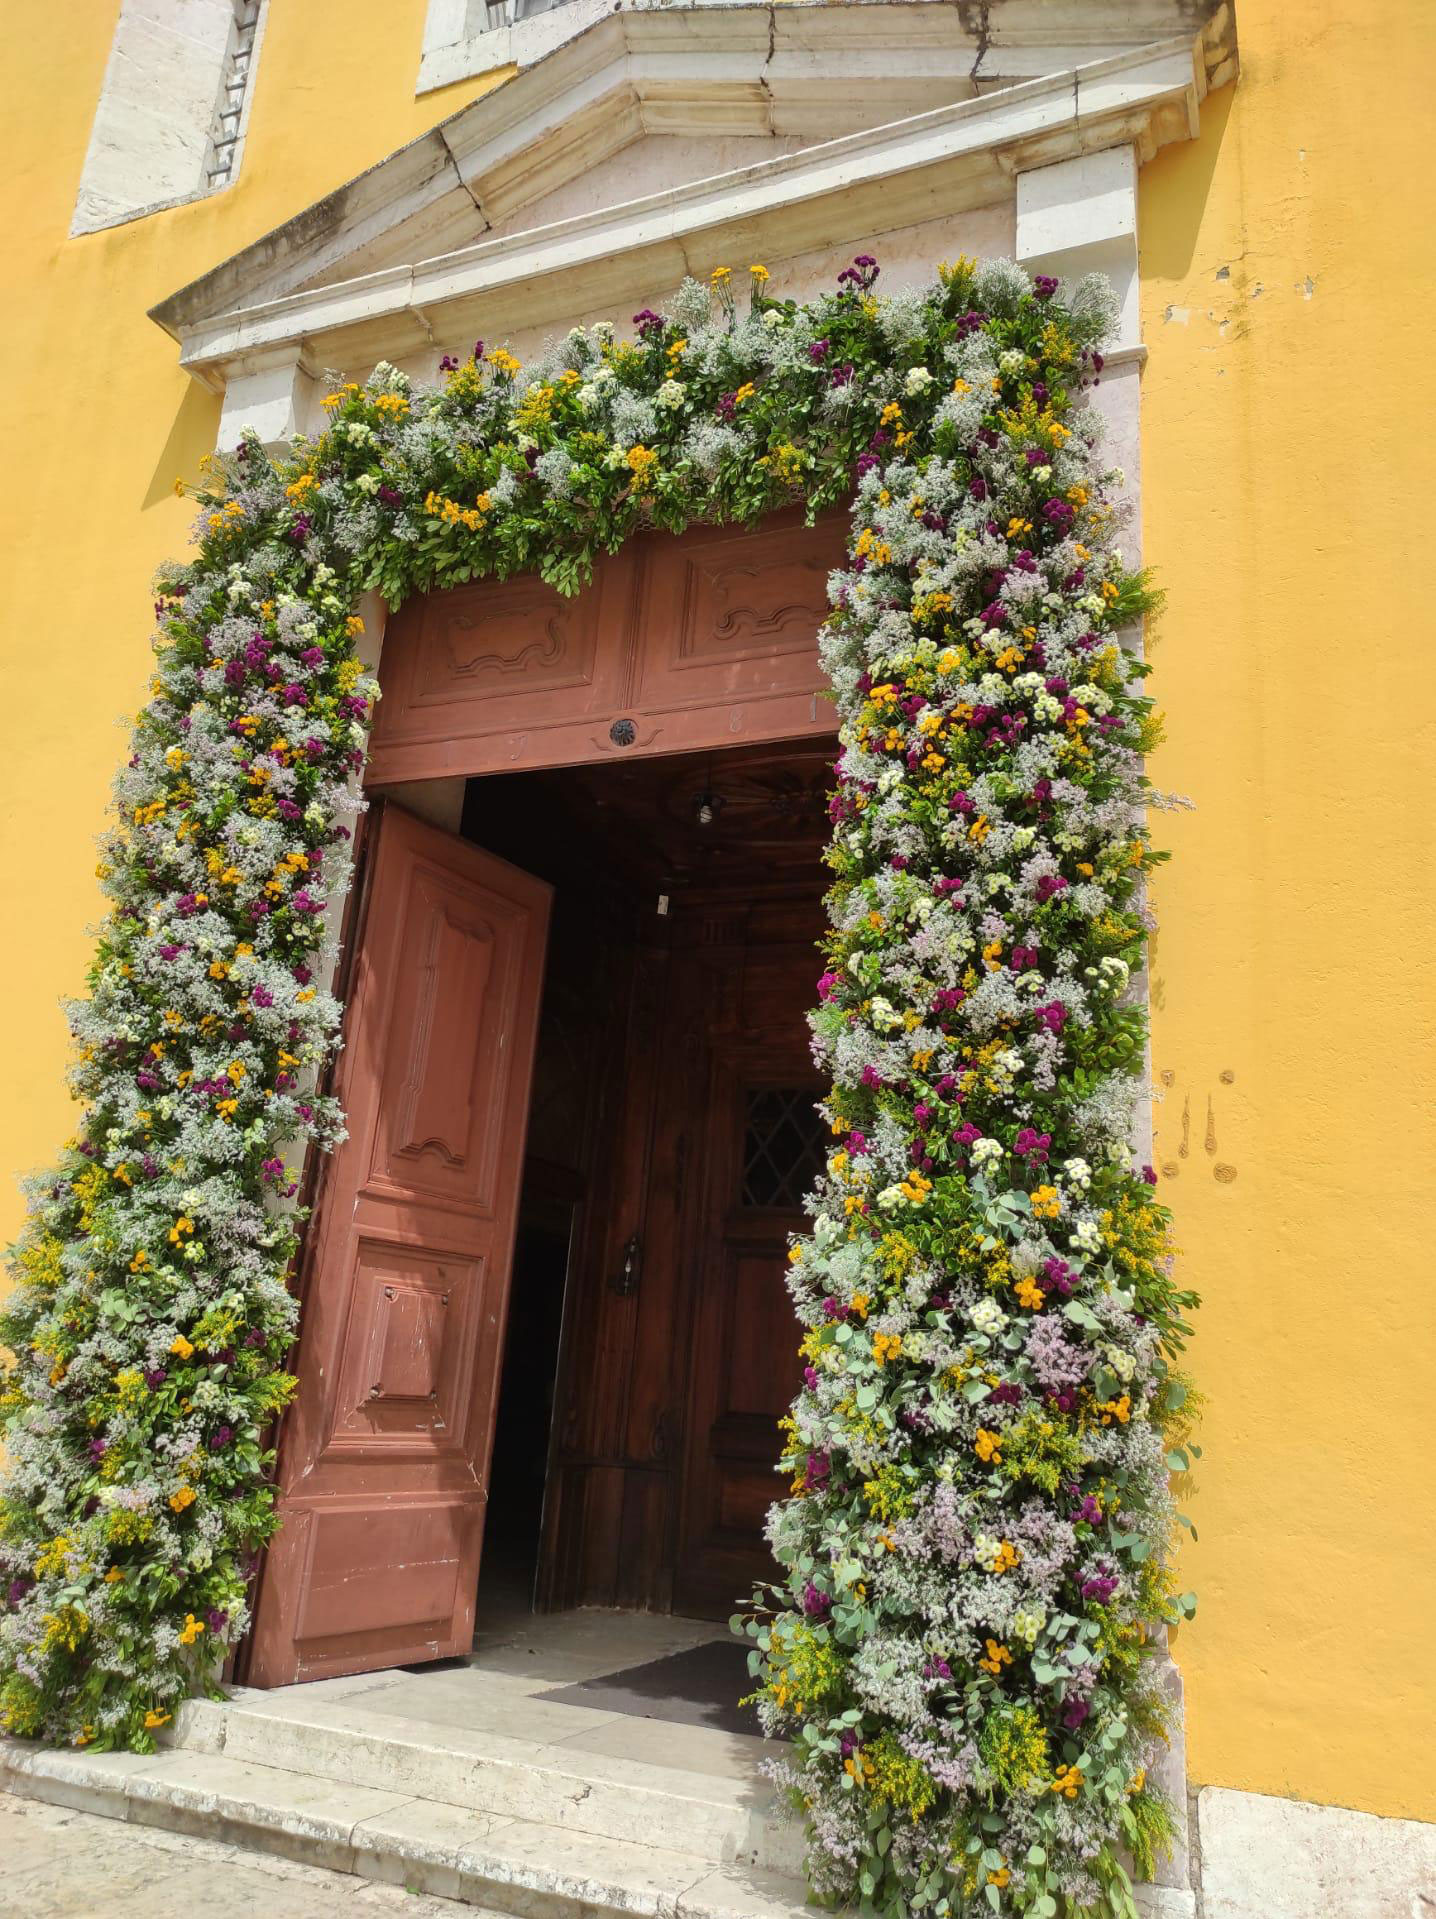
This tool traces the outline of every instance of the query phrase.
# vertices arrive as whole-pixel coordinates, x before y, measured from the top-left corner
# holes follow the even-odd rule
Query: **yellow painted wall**
[[[1432,174],[1427,76],[1436,62],[1436,8],[1406,0],[1238,0],[1242,80],[1206,106],[1201,140],[1163,153],[1141,173],[1140,230],[1145,340],[1143,439],[1146,554],[1171,597],[1152,655],[1170,734],[1153,776],[1200,807],[1160,825],[1177,859],[1159,875],[1153,1058],[1171,1082],[1157,1116],[1164,1197],[1175,1209],[1187,1276],[1205,1295],[1193,1363],[1210,1399],[1186,1571],[1202,1602],[1178,1649],[1189,1696],[1189,1769],[1195,1780],[1435,1819],[1436,1573],[1431,1216],[1436,1187],[1436,872],[1433,861],[1431,408]]]
[[[1423,1631],[1432,1611],[1431,1286],[1425,1255],[1435,1142],[1430,1029],[1436,1002],[1424,548],[1430,542],[1429,423],[1421,420],[1431,283],[1423,83],[1436,55],[1436,10],[1404,0],[1241,0],[1242,84],[1207,104],[1201,141],[1168,151],[1142,172],[1146,547],[1172,598],[1155,656],[1171,729],[1156,775],[1201,807],[1163,825],[1180,858],[1162,877],[1155,970],[1155,1064],[1171,1077],[1157,1147],[1192,1279],[1207,1297],[1194,1359],[1210,1397],[1190,1568],[1203,1610],[1181,1637],[1195,1779],[1390,1812],[1436,1818],[1436,1685]],[[7,0],[1,181],[6,344],[0,510],[5,572],[0,752],[0,893],[7,936],[0,962],[0,1169],[41,1163],[69,1128],[59,995],[79,988],[98,902],[92,846],[123,737],[112,725],[144,696],[151,571],[184,544],[190,510],[170,490],[213,443],[218,405],[185,378],[146,307],[483,90],[483,82],[414,100],[425,0],[274,0],[239,183],[216,198],[73,241],[66,235],[118,0]],[[0,1234],[19,1222],[18,1197],[0,1187]]]
[[[93,846],[125,737],[113,724],[133,712],[146,692],[152,573],[162,560],[184,550],[193,509],[172,494],[177,474],[193,479],[218,430],[218,402],[179,370],[176,345],[145,315],[150,306],[494,84],[501,75],[414,99],[427,0],[273,0],[264,34],[241,173],[233,187],[208,199],[74,240],[67,233],[119,7],[116,0],[5,0],[0,95],[0,277],[6,337],[0,487],[0,920],[7,934],[0,964],[0,1239],[12,1236],[23,1210],[10,1173],[43,1165],[73,1123],[62,1076],[69,1045],[58,999],[80,989],[91,945],[85,929],[100,913]]]

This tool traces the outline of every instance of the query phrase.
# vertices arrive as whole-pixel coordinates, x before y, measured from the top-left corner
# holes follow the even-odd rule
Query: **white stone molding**
[[[642,24],[646,53],[612,39],[635,25],[620,17],[559,56],[609,52],[573,75],[573,90],[546,102],[540,131],[515,116],[503,90],[441,127],[450,183],[436,195],[437,156],[421,141],[340,194],[358,200],[372,238],[387,188],[387,247],[404,247],[401,264],[342,278],[354,255],[318,208],[154,309],[152,315],[181,341],[183,363],[210,387],[222,388],[236,359],[285,344],[302,345],[314,364],[342,366],[384,358],[399,361],[479,332],[492,339],[650,292],[733,257],[776,257],[880,234],[932,215],[1011,199],[1019,173],[1125,146],[1141,158],[1195,131],[1211,53],[1202,35],[1186,36],[942,107],[603,209],[427,257],[421,248],[456,172],[472,214],[520,170],[554,183],[553,144],[561,145],[568,177],[593,162],[594,151],[574,144],[574,124],[611,125],[615,96],[658,93],[676,47],[688,58],[693,16],[650,15]],[[702,23],[708,40],[719,25],[750,9],[715,9]],[[701,68],[717,88],[723,61],[706,53]],[[1030,210],[1055,232],[1060,205]],[[906,15],[900,6],[856,8],[858,13]],[[813,30],[819,10],[796,9]]]
[[[971,93],[1122,52],[1164,37],[1188,19],[1165,0],[985,0],[979,5],[947,9],[960,37],[962,72]],[[550,0],[544,11],[525,14],[523,0],[429,0],[416,91],[418,95],[511,65],[526,70],[615,11],[614,0]],[[858,33],[872,31],[861,19],[861,5],[923,5],[925,0],[851,0],[845,9]],[[673,7],[673,0],[630,0],[623,10],[631,16]],[[741,5],[744,0],[686,0],[686,11]],[[789,0],[783,8],[784,19],[822,0]]]
[[[236,178],[241,161],[268,0],[122,0],[82,173],[70,230],[72,236],[93,232],[222,190]]]
[[[299,435],[313,433],[320,423],[316,376],[300,347],[289,342],[239,356],[227,372],[217,444],[220,451],[233,450],[246,432],[253,431],[271,451],[281,451]]]

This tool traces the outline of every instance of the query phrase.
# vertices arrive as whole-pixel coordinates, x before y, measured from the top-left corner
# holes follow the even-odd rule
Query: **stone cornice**
[[[180,316],[181,295],[154,313],[181,341],[183,363],[208,384],[221,389],[231,367],[288,345],[315,364],[355,365],[378,357],[403,358],[481,331],[491,338],[622,300],[636,286],[665,286],[738,253],[778,257],[1004,199],[1017,172],[1126,144],[1144,158],[1167,143],[1194,135],[1211,63],[1203,37],[1185,35],[587,214],[252,304],[240,300],[231,310]],[[453,163],[472,162],[505,132],[502,125],[475,123]],[[388,186],[401,195],[407,183],[422,195],[425,173],[421,165],[388,174]]]

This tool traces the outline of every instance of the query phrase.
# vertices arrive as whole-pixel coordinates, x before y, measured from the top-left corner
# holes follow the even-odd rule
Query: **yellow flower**
[[[1050,1789],[1070,1800],[1075,1800],[1078,1796],[1084,1777],[1077,1766],[1062,1765],[1058,1767]]]
[[[521,362],[505,348],[499,347],[489,353],[488,358],[491,365],[501,372],[512,377],[521,369]]]
[[[1061,1199],[1056,1187],[1049,1185],[1041,1185],[1033,1190],[1031,1196],[1032,1213],[1038,1218],[1058,1218],[1061,1212]]]
[[[1012,1665],[1012,1655],[1008,1649],[989,1637],[985,1642],[986,1656],[978,1662],[980,1668],[995,1677],[1000,1676],[1003,1667]]]
[[[626,463],[634,475],[634,484],[640,486],[645,485],[650,481],[657,466],[659,457],[657,451],[639,444],[630,448],[626,456]]]
[[[184,1645],[191,1645],[206,1630],[204,1622],[195,1619],[192,1613],[187,1613],[185,1624],[178,1635],[180,1643]]]
[[[881,1368],[889,1358],[897,1357],[902,1351],[902,1339],[900,1335],[878,1333],[874,1335],[872,1350],[875,1362]]]
[[[748,271],[753,279],[761,284],[767,282],[770,277],[769,270],[763,264],[750,264]]]
[[[1040,1289],[1029,1276],[1025,1276],[1017,1282],[1015,1290],[1017,1298],[1021,1305],[1033,1311],[1039,1310],[1045,1303],[1045,1297]]]
[[[146,1730],[154,1730],[166,1725],[173,1716],[169,1713],[162,1713],[153,1709],[147,1712],[144,1723]]]
[[[183,1361],[191,1357],[195,1349],[192,1343],[182,1334],[177,1334],[169,1348],[169,1352]]]
[[[175,1513],[181,1513],[194,1502],[197,1496],[192,1486],[184,1485],[169,1497],[168,1504]]]
[[[731,278],[731,269],[725,265],[714,268],[710,277],[711,283],[715,286],[719,286]]]
[[[978,1428],[975,1440],[975,1450],[982,1463],[1000,1463],[1002,1436],[998,1432],[983,1428]]]

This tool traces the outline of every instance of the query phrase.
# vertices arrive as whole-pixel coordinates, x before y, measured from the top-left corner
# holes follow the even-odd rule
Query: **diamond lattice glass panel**
[[[779,1089],[754,1089],[748,1093],[744,1143],[741,1202],[745,1207],[800,1208],[822,1169],[825,1139],[824,1124],[815,1106],[811,1088]]]

